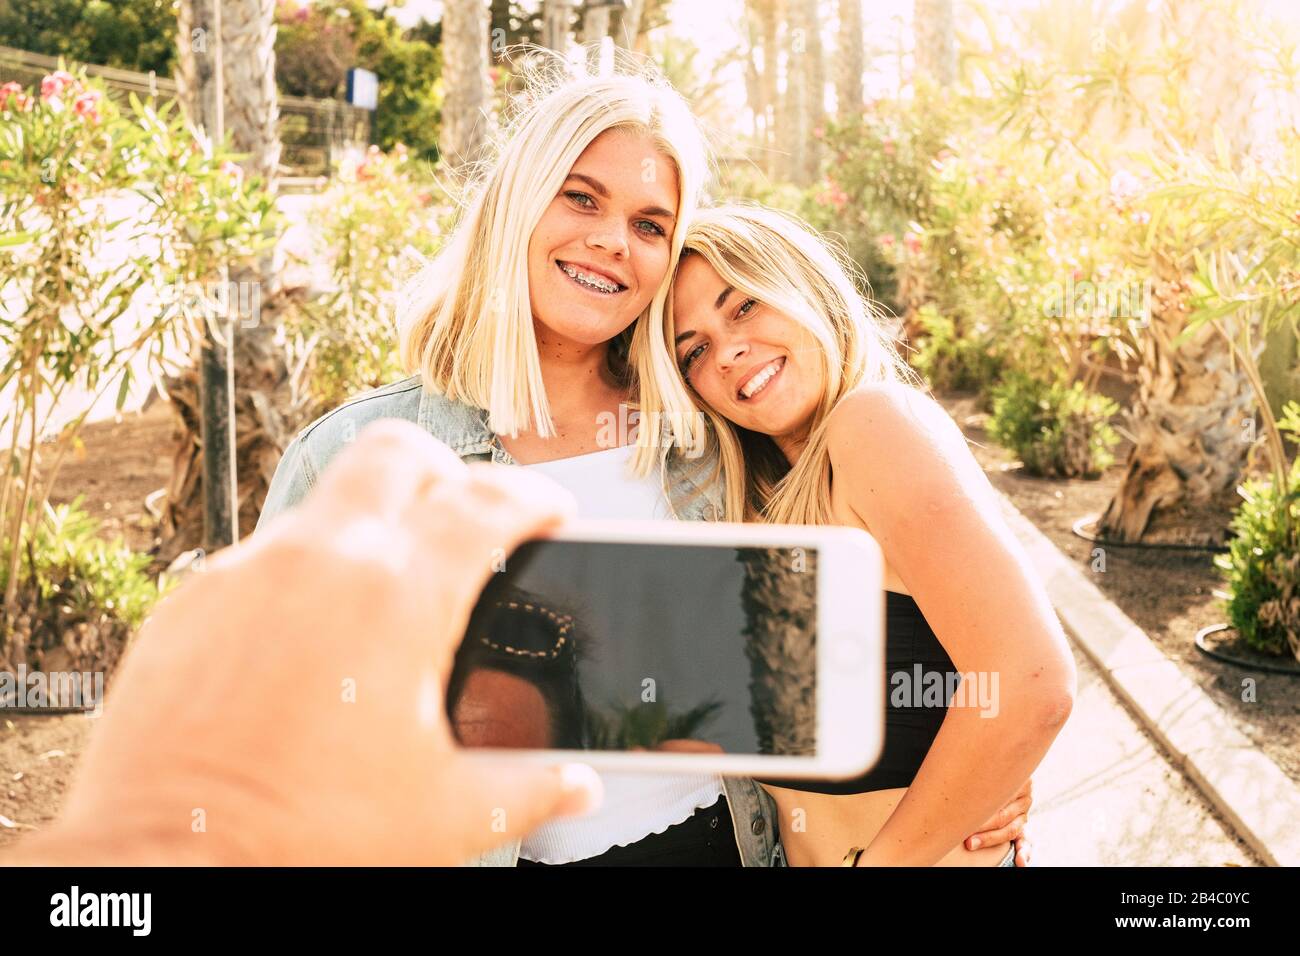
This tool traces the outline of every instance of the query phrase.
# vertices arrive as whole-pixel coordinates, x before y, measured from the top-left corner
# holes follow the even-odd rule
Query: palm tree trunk
[[[288,304],[288,293],[279,288],[276,256],[268,254],[253,266],[234,269],[230,274],[234,345],[237,500],[237,534],[251,533],[277,463],[307,411],[302,391],[292,379],[283,343],[277,340],[278,315]],[[275,29],[275,0],[223,0],[221,33],[225,125],[234,151],[248,155],[242,162],[246,174],[262,178],[273,192],[277,184],[280,149],[274,51]],[[165,380],[164,388],[174,414],[175,451],[173,472],[163,507],[161,556],[166,560],[201,544],[203,525],[202,445],[200,440],[197,369],[193,368]],[[178,13],[179,51],[177,78],[181,103],[190,116],[197,116],[196,56],[205,55],[207,38],[193,36],[192,0],[183,0]]]
[[[488,111],[491,99],[491,90],[488,78],[488,8],[478,0],[449,0],[444,7],[442,26],[443,77],[447,92],[442,114],[439,147],[444,161],[457,168],[474,159],[486,139]]]
[[[941,87],[951,86],[956,81],[956,55],[953,10],[953,0],[914,0],[915,67],[918,78],[923,77]]]
[[[1185,500],[1203,503],[1236,485],[1252,443],[1242,435],[1252,436],[1247,420],[1253,421],[1253,394],[1218,331],[1208,322],[1177,350],[1171,345],[1189,319],[1187,274],[1191,267],[1190,252],[1175,260],[1170,252],[1157,254],[1149,327],[1142,336],[1137,395],[1126,415],[1130,436],[1135,441],[1123,479],[1097,526],[1103,536],[1126,542],[1140,541],[1155,512]]]
[[[807,145],[812,133],[808,115],[808,88],[811,82],[808,52],[808,33],[807,0],[790,0],[789,15],[786,22],[785,65],[786,87],[781,106],[780,138],[782,151],[785,157],[785,177],[796,184],[806,185]]]
[[[561,53],[567,52],[572,14],[572,0],[544,0],[543,9],[543,46]]]
[[[1193,250],[1207,239],[1189,237],[1184,241],[1169,240],[1152,255],[1153,282],[1150,323],[1139,339],[1138,395],[1126,415],[1133,447],[1122,482],[1099,521],[1098,529],[1104,536],[1124,541],[1139,541],[1158,512],[1182,500],[1203,503],[1236,486],[1246,466],[1253,439],[1255,398],[1249,376],[1213,323],[1207,323],[1177,350],[1171,344],[1187,322],[1190,277],[1194,270]],[[1249,3],[1237,5],[1217,0],[1199,6],[1169,2],[1165,14],[1170,29],[1191,56],[1173,65],[1177,88],[1199,91],[1166,117],[1180,141],[1208,156],[1216,155],[1216,132],[1221,138],[1233,163],[1249,148],[1251,104],[1257,83],[1241,25],[1249,20]],[[1245,322],[1256,358],[1265,345],[1258,316],[1243,310],[1223,321],[1240,330]]]
[[[865,61],[862,9],[862,0],[839,0],[839,38],[836,67],[837,113],[840,118],[846,118],[860,114],[864,99],[863,80]]]
[[[738,558],[744,567],[745,581],[741,601],[746,618],[746,654],[751,666],[751,713],[754,719],[760,753],[784,755],[803,755],[816,753],[816,590],[817,574],[815,553],[793,555],[789,549],[739,549]]]

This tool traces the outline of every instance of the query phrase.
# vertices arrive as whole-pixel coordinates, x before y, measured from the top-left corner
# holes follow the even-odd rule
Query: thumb
[[[522,837],[554,817],[583,815],[598,809],[603,798],[603,786],[597,773],[587,764],[572,763],[549,767],[529,767],[504,758],[475,754],[464,759],[461,791],[470,806],[491,807],[494,817],[505,826],[494,834],[495,842]]]

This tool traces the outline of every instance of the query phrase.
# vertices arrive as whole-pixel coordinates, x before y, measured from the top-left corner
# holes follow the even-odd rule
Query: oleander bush
[[[246,181],[227,149],[197,140],[173,102],[158,106],[132,96],[125,105],[109,97],[102,82],[60,68],[31,90],[13,81],[0,85],[0,395],[0,547],[4,598],[0,618],[0,666],[24,661],[29,650],[65,638],[69,612],[109,641],[138,621],[143,591],[135,563],[89,548],[85,524],[74,512],[50,511],[46,505],[63,460],[80,442],[80,430],[100,395],[116,395],[119,410],[129,393],[134,358],[144,355],[153,371],[160,370],[165,342],[190,337],[212,313],[205,286],[210,286],[218,265],[256,254],[268,240],[262,233],[273,220],[272,201],[256,180]],[[59,534],[75,539],[70,556],[58,549]]]

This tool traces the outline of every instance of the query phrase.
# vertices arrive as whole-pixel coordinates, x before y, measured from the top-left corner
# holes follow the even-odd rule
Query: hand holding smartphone
[[[877,543],[864,532],[847,528],[709,523],[574,521],[548,539],[528,541],[504,562],[479,598],[453,668],[447,698],[448,717],[461,744],[532,763],[584,762],[604,771],[683,772],[836,780],[859,775],[877,760],[883,736],[884,652],[883,560]]]

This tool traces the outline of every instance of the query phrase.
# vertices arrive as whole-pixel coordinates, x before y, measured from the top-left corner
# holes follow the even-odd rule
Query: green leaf
[[[115,410],[119,412],[122,410],[128,397],[131,381],[131,369],[128,365],[123,372],[121,384],[118,391],[115,406]]]

